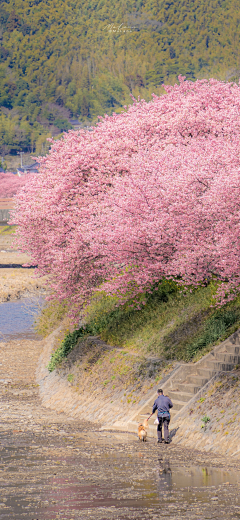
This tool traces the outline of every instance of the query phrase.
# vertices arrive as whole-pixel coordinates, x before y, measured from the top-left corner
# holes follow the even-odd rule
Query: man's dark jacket
[[[169,409],[173,407],[173,405],[169,397],[167,397],[163,395],[159,395],[157,399],[155,401],[153,406],[152,413],[154,413],[157,409],[158,411],[158,416],[169,416]]]

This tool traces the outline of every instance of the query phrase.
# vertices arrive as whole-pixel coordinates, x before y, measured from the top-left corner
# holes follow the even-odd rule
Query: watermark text
[[[123,33],[132,32],[135,28],[136,27],[127,26],[122,23],[123,24],[117,25],[116,25],[112,23],[105,26],[104,29],[108,31],[108,32],[115,33]]]

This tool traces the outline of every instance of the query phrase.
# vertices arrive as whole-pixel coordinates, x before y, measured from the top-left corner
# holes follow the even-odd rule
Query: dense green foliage
[[[130,93],[150,99],[152,92],[161,93],[161,82],[174,83],[179,73],[192,79],[211,76],[226,80],[238,80],[239,57],[238,53],[240,30],[237,0],[130,0],[126,1],[92,0],[78,1],[44,0],[2,0],[0,7],[1,64],[0,69],[0,103],[2,113],[0,117],[0,153],[15,152],[20,148],[45,153],[44,142],[47,134],[56,135],[70,128],[69,120],[72,116],[83,122],[96,120],[97,116],[119,110],[130,101]],[[123,26],[134,28],[124,31]],[[107,25],[114,24],[115,29]]]
[[[109,344],[136,351],[140,354],[155,354],[169,360],[177,359],[187,361],[196,360],[207,352],[217,341],[222,341],[237,329],[240,325],[240,297],[219,309],[212,307],[212,298],[216,288],[213,284],[193,290],[181,291],[174,281],[164,281],[159,285],[158,290],[151,294],[142,294],[147,304],[140,310],[130,306],[132,302],[128,302],[122,306],[116,307],[116,298],[108,297],[103,294],[97,299],[93,300],[87,310],[86,325],[66,334],[58,349],[53,354],[48,367],[49,371],[53,371],[56,367],[75,347],[80,339],[89,336],[99,336]]]
[[[67,334],[61,344],[55,352],[54,352],[48,365],[48,369],[51,373],[61,361],[68,356],[68,355],[73,349],[76,345],[79,339],[82,338],[87,335],[88,332],[81,327],[80,329],[73,331],[75,332],[69,333]]]

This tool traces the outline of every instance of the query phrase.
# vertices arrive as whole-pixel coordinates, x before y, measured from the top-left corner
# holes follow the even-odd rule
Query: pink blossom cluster
[[[52,145],[48,156],[38,159],[41,163],[40,174],[33,180],[29,179],[24,189],[18,194],[15,221],[19,226],[20,242],[22,249],[29,252],[33,261],[38,264],[38,273],[49,276],[49,284],[59,299],[67,298],[78,309],[99,287],[108,294],[118,294],[121,302],[136,297],[144,291],[151,291],[152,285],[163,277],[175,278],[182,284],[197,286],[214,278],[219,281],[218,299],[220,303],[232,298],[240,289],[240,242],[239,238],[240,174],[240,86],[215,80],[187,81],[180,77],[179,85],[165,86],[166,94],[159,97],[153,95],[152,101],[136,100],[120,114],[107,115],[90,131],[70,131]]]
[[[26,184],[26,175],[21,177],[19,177],[16,175],[10,172],[0,172],[0,197],[7,197],[5,198],[13,197],[19,190],[21,188]]]

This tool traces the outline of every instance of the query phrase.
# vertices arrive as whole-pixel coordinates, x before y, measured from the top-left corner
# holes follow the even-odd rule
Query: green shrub
[[[69,353],[73,350],[77,343],[79,339],[84,337],[90,333],[88,326],[84,329],[82,326],[81,328],[72,332],[67,334],[61,344],[56,351],[52,354],[48,367],[49,372],[52,372],[56,367],[56,366],[60,364],[63,359],[67,357]]]
[[[187,347],[185,359],[188,360],[192,359],[196,353],[209,345],[214,344],[218,339],[222,337],[233,324],[239,320],[239,313],[235,311],[227,310],[221,309],[223,310],[216,311],[212,317],[206,321],[204,325],[204,329],[201,335],[197,338]]]
[[[208,423],[209,421],[210,423],[210,417],[209,417],[205,415],[201,420],[203,423],[203,425],[201,425],[201,429],[202,428],[206,429],[206,427]]]

